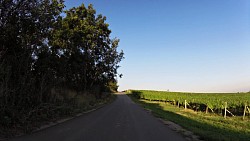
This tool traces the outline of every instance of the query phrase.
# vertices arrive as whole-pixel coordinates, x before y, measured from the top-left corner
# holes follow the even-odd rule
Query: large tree
[[[110,39],[111,30],[109,29],[109,25],[105,22],[107,17],[100,15],[96,15],[96,12],[91,4],[86,8],[83,3],[82,5],[76,8],[72,8],[66,11],[66,16],[62,20],[57,23],[58,27],[54,30],[52,38],[50,39],[52,48],[56,54],[58,54],[63,62],[67,64],[64,69],[68,72],[66,76],[61,76],[68,82],[72,83],[85,91],[91,88],[96,85],[105,85],[114,80],[117,75],[118,64],[123,57],[123,52],[118,52],[117,50],[119,39]]]
[[[37,105],[41,104],[44,93],[40,91],[42,82],[40,78],[35,75],[34,64],[37,60],[37,55],[44,50],[48,50],[48,37],[55,22],[60,16],[64,6],[62,0],[0,0],[0,116],[0,123],[7,123],[8,119],[11,119],[12,124],[20,120],[24,120],[20,114],[26,114],[27,111]]]

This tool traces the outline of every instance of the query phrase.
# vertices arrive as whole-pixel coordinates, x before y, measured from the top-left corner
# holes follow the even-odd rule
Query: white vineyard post
[[[244,120],[247,108],[246,103],[244,106],[243,119]]]
[[[187,108],[187,103],[185,99],[185,111]]]
[[[225,109],[224,114],[224,118],[226,118],[227,106],[227,102],[225,102]]]
[[[207,115],[208,111],[208,106],[206,104],[206,111],[205,111]]]

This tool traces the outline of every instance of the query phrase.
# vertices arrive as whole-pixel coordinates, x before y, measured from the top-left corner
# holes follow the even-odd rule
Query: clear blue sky
[[[121,40],[119,46],[125,53],[125,59],[121,62],[119,72],[123,74],[123,78],[118,80],[120,85],[119,90],[134,89],[166,90],[175,91],[206,92],[227,92],[250,91],[250,0],[151,0],[66,0],[66,9],[83,4],[87,5],[92,3],[99,14],[105,15],[112,31],[112,37],[117,37]]]

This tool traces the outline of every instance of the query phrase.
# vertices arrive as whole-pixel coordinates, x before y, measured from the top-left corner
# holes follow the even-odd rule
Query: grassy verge
[[[83,95],[78,97],[77,96],[75,100],[66,101],[65,99],[64,103],[47,104],[40,108],[37,108],[33,113],[31,112],[30,111],[31,115],[26,117],[29,121],[24,125],[20,123],[18,123],[13,126],[8,126],[0,125],[0,141],[6,139],[16,136],[22,135],[25,134],[30,133],[35,130],[40,129],[40,127],[45,125],[49,125],[52,123],[56,123],[61,120],[70,118],[75,116],[81,113],[102,107],[104,105],[112,102],[116,99],[116,95],[114,94],[108,94],[108,95],[102,98],[98,99],[93,98],[93,96],[91,96]]]
[[[137,103],[141,104],[144,108],[149,109],[151,110],[154,115],[163,119],[176,123],[186,129],[201,137],[200,139],[204,140],[223,141],[238,141],[249,140],[250,138],[250,125],[249,120],[242,120],[241,117],[229,117],[225,119],[221,116],[219,116],[215,114],[206,114],[202,112],[195,112],[192,110],[184,110],[183,108],[179,108],[168,103],[160,102],[156,102],[138,99],[134,97],[133,96],[132,94],[128,94],[131,98],[131,99]]]

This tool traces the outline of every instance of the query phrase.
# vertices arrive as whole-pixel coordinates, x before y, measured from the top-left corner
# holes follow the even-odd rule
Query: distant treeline
[[[79,94],[91,94],[97,99],[102,97],[101,93],[105,91],[116,91],[117,87],[116,78],[118,75],[117,71],[119,62],[123,59],[123,52],[117,50],[119,39],[110,39],[111,30],[106,22],[106,17],[101,15],[97,15],[95,10],[91,4],[87,7],[83,5],[63,12],[64,6],[63,0],[1,0],[0,3],[0,125],[7,127],[14,126],[21,126],[23,121],[27,121],[29,117],[34,111],[40,109],[37,107],[47,107],[43,105],[57,102],[59,98],[57,98],[53,92],[58,89],[62,90],[66,89],[75,91]]]

